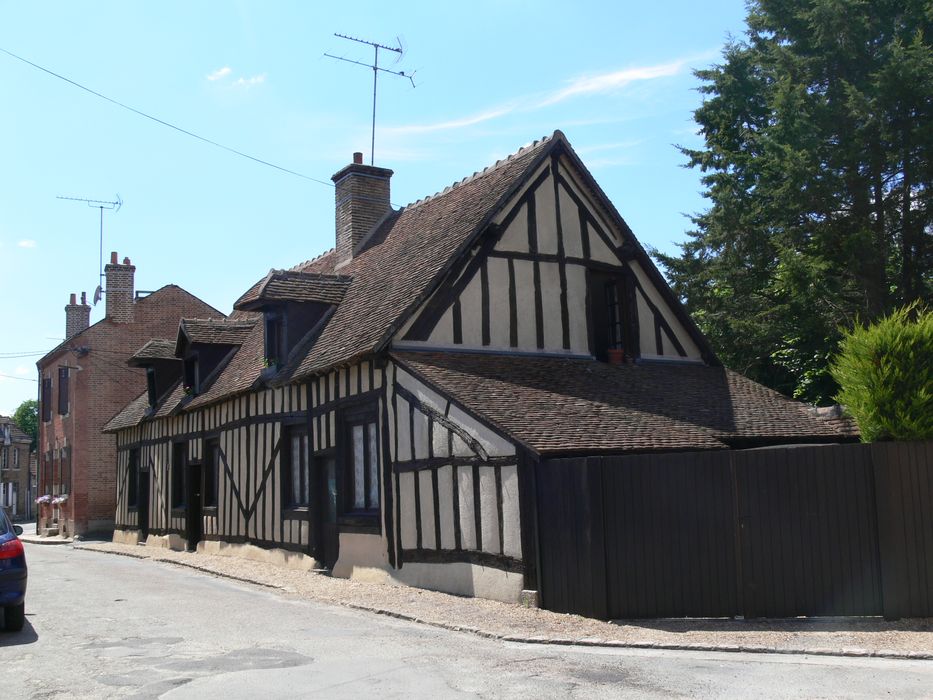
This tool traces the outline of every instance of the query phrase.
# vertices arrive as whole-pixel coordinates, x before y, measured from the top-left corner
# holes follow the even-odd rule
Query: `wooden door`
[[[149,487],[150,475],[150,471],[147,469],[139,471],[138,490],[138,520],[142,539],[144,540],[148,537],[150,529],[149,525],[150,503],[150,491]]]
[[[337,525],[337,479],[335,458],[333,454],[316,456],[314,460],[314,469],[312,513],[314,514],[314,541],[313,552],[315,557],[324,568],[332,569],[338,558],[339,552],[339,535]]]
[[[202,464],[189,462],[187,467],[186,510],[186,528],[187,550],[194,551],[201,539],[203,522],[202,515]]]

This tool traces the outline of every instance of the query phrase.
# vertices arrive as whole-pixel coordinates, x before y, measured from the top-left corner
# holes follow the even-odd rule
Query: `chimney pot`
[[[118,264],[118,255],[116,251],[112,251],[111,253],[110,264]]]
[[[128,257],[124,257],[123,262],[124,265],[130,265],[131,263],[130,258]]]
[[[70,300],[69,304],[71,305],[75,305],[76,303],[76,294],[71,292],[70,296]]]
[[[362,164],[363,162],[363,153],[361,152],[354,152],[353,155],[353,163],[356,164]]]

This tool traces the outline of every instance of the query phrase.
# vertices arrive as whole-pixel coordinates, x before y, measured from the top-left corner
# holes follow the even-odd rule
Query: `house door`
[[[195,551],[201,539],[203,522],[202,513],[202,464],[194,462],[189,462],[187,468],[186,501],[186,535],[188,551]]]
[[[150,470],[139,471],[139,478],[138,487],[139,491],[138,500],[138,520],[142,539],[145,540],[149,534],[150,489],[149,491]]]
[[[321,455],[314,458],[314,482],[312,512],[315,516],[313,531],[313,554],[320,564],[327,569],[332,569],[337,560],[339,552],[339,538],[337,524],[337,491],[336,462],[333,455]]]

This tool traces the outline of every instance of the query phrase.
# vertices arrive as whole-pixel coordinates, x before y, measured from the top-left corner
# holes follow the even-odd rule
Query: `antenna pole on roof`
[[[101,280],[95,292],[94,299],[95,305],[99,300],[101,295],[104,276],[103,269],[103,214],[104,210],[111,210],[117,214],[123,203],[118,193],[115,201],[105,201],[63,196],[57,196],[56,199],[83,202],[93,208],[99,208],[100,212],[99,262],[99,279]]]
[[[398,54],[397,61],[405,54],[401,42],[397,37],[397,46],[393,47],[346,35],[335,33],[334,36],[374,47],[374,59],[372,64],[362,62],[327,53],[323,55],[334,59],[370,68],[373,72],[373,99],[372,122],[371,151],[371,165],[374,165],[374,153],[377,91],[377,78],[380,71],[408,79],[411,83],[412,87],[416,87],[413,79],[414,71],[410,73],[403,71],[394,71],[378,66],[380,48]]]

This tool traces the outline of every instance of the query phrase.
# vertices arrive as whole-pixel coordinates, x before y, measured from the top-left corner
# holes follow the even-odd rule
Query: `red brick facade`
[[[55,501],[68,494],[63,503],[39,504],[39,528],[59,529],[60,534],[72,535],[112,529],[115,509],[116,452],[113,437],[100,433],[104,424],[147,387],[145,371],[126,366],[126,359],[152,338],[175,338],[181,317],[220,318],[224,315],[176,285],[168,285],[145,297],[135,300],[133,289],[133,267],[127,258],[119,265],[114,254],[107,268],[107,317],[67,339],[37,363],[41,384],[38,453],[38,495],[51,495]],[[69,332],[74,328],[73,315],[67,315]]]

